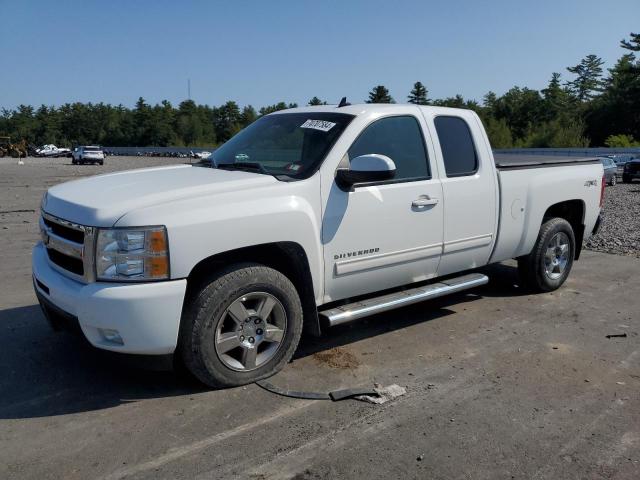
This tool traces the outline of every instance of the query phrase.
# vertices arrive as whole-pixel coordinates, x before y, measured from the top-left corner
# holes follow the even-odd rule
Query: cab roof
[[[453,114],[456,112],[468,112],[472,110],[467,109],[433,106],[426,106],[407,103],[383,104],[374,104],[365,103],[361,104],[357,104],[340,107],[337,105],[324,105],[299,107],[282,110],[271,113],[274,114],[297,113],[343,113],[357,116],[372,113],[384,113],[388,114],[397,111],[406,111],[406,107],[411,107],[435,114]]]

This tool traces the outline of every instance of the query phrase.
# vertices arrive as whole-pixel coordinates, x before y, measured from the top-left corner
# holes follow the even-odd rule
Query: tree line
[[[461,95],[442,99],[430,99],[428,89],[420,82],[415,83],[407,98],[408,103],[473,109],[478,113],[495,148],[528,147],[575,147],[598,146],[623,147],[640,146],[640,57],[640,34],[632,33],[620,42],[623,53],[614,66],[605,74],[602,59],[592,54],[585,57],[577,65],[567,67],[568,79],[564,81],[560,73],[553,73],[546,87],[540,90],[515,86],[500,96],[490,91],[483,98],[482,102],[465,98]],[[299,106],[294,103],[281,102],[255,110],[250,104],[241,108],[234,100],[219,106],[198,105],[192,100],[183,101],[176,107],[166,100],[151,106],[141,97],[133,108],[100,103],[68,103],[58,107],[21,105],[15,109],[2,109],[0,116],[0,135],[7,135],[37,145],[52,143],[63,146],[83,144],[96,144],[108,146],[214,146],[222,143],[261,116],[276,111]],[[366,103],[395,103],[386,86],[377,85],[369,93]],[[308,105],[322,105],[326,102],[314,96]]]

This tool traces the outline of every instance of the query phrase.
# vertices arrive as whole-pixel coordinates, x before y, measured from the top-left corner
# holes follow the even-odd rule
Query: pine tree
[[[483,105],[488,111],[493,112],[497,102],[497,96],[495,92],[491,91],[488,92],[488,93],[484,95],[483,100]]]
[[[228,101],[217,109],[216,120],[214,124],[216,137],[219,142],[225,142],[238,132],[241,128],[242,115],[239,107],[235,101]]]
[[[566,87],[561,86],[561,74],[557,72],[554,72],[546,88],[541,91],[544,100],[545,116],[546,120],[551,120],[557,117],[557,116],[567,114],[574,110],[572,107],[572,99],[571,94]]]
[[[394,99],[391,97],[387,88],[381,85],[378,85],[372,89],[372,90],[369,94],[369,98],[365,103],[395,103]]]
[[[640,52],[640,34],[634,33],[630,33],[630,40],[623,39],[620,44],[621,47],[628,50],[636,52]]]
[[[413,104],[422,105],[428,105],[430,101],[429,102],[428,95],[428,91],[422,83],[418,81],[414,85],[408,97],[408,102]]]
[[[323,105],[327,105],[327,102],[325,101],[320,100],[317,96],[314,96],[308,103],[309,106],[316,106]]]
[[[244,107],[240,116],[240,122],[243,128],[252,123],[256,120],[258,115],[256,111],[253,106],[249,105]]]
[[[592,99],[596,93],[602,91],[602,67],[604,61],[592,53],[586,57],[576,66],[567,68],[568,71],[576,75],[575,80],[566,83],[574,95],[581,101],[587,101]]]
[[[605,83],[605,91],[598,99],[599,101],[593,105],[592,111],[588,117],[593,136],[600,144],[610,135],[627,134],[640,139],[640,63],[632,52],[623,55],[609,71],[610,74]]]

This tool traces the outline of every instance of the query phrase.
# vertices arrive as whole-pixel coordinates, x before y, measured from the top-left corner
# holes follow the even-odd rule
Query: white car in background
[[[72,155],[72,164],[97,163],[103,166],[105,156],[104,151],[98,146],[80,146],[74,148]]]
[[[71,150],[67,148],[60,148],[52,144],[47,144],[35,150],[37,156],[44,157],[53,157],[51,158],[64,157],[71,155]]]
[[[199,152],[191,152],[192,157],[198,159],[202,160],[206,160],[210,158],[212,154],[212,152],[206,151],[203,151]]]

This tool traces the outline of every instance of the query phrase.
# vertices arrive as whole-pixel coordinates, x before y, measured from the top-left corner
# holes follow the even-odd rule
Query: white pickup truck
[[[480,120],[473,111],[422,106],[369,104],[296,108],[264,116],[217,149],[210,160],[198,165],[176,165],[100,175],[51,187],[42,199],[41,240],[32,251],[34,288],[47,318],[55,327],[68,323],[78,325],[89,342],[99,348],[131,354],[173,355],[204,383],[216,387],[246,384],[275,373],[292,357],[303,330],[318,335],[322,327],[336,325],[401,306],[481,285],[489,280],[475,268],[516,257],[524,285],[535,291],[550,291],[563,285],[584,241],[599,225],[603,191],[603,168],[598,159],[494,156]]]

